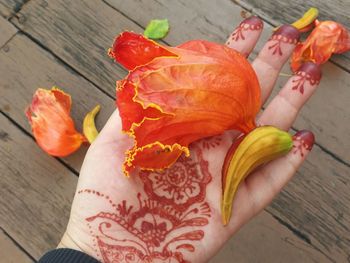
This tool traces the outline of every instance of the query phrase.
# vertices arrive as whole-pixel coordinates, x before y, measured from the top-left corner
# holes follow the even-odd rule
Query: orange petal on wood
[[[329,60],[332,54],[338,54],[343,53],[350,50],[350,35],[346,28],[340,24],[333,21],[324,21],[316,23],[316,26],[308,37],[304,42],[298,44],[293,53],[291,61],[291,68],[294,72],[297,71],[302,64],[309,61],[319,65],[324,63]]]
[[[78,149],[82,143],[86,141],[86,138],[81,134],[76,131],[73,120],[70,116],[71,100],[70,96],[57,88],[53,87],[51,90],[41,89],[37,89],[33,97],[31,105],[26,110],[26,115],[32,127],[33,134],[39,146],[47,153],[54,156],[66,156],[72,153]]]

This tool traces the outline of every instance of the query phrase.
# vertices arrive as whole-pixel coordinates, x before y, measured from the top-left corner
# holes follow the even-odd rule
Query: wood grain
[[[247,7],[254,13],[262,14],[268,21],[277,26],[282,23],[291,23],[298,19],[307,11],[309,7],[317,7],[319,10],[319,20],[323,21],[326,20],[332,20],[341,23],[350,30],[350,21],[349,17],[350,1],[346,0],[325,0],[321,1],[317,0],[304,0],[284,1],[266,0],[262,1],[256,0],[242,0],[238,2]],[[350,51],[341,55],[337,55],[332,58],[332,61],[334,61],[350,72]]]
[[[0,0],[0,15],[6,18],[8,18],[17,12],[22,5],[23,5],[26,0]]]
[[[8,121],[4,116],[0,114],[0,168],[1,172],[0,181],[1,194],[0,203],[0,224],[5,231],[20,244],[29,253],[37,260],[43,252],[56,247],[65,229],[70,210],[70,206],[74,193],[77,181],[77,177],[56,160],[47,155],[43,155],[33,140]]]
[[[72,114],[78,131],[82,131],[82,124],[84,116],[88,112],[97,104],[101,104],[102,108],[100,113],[97,118],[97,125],[100,130],[115,108],[113,99],[107,96],[75,72],[66,67],[51,55],[23,35],[17,35],[7,44],[7,48],[0,49],[0,71],[2,75],[0,79],[0,109],[28,131],[30,132],[30,126],[24,114],[25,108],[30,104],[33,93],[39,87],[50,88],[55,85],[72,95],[73,100],[72,109]],[[79,151],[64,159],[72,167],[79,171],[87,147],[83,146]],[[42,156],[47,155],[42,151]]]
[[[0,48],[9,40],[16,34],[17,30],[12,24],[5,19],[0,16]]]
[[[272,216],[265,212],[264,211],[241,229],[225,246],[218,255],[211,259],[210,263],[222,263],[233,262],[237,263],[258,262],[268,262],[272,263],[277,262],[288,262],[292,263],[296,262],[311,263],[327,263],[331,262],[328,258],[308,244],[294,235],[288,228],[284,227]]]
[[[26,263],[30,263],[34,261],[24,253],[6,234],[0,227],[0,263],[19,263],[17,262]]]
[[[99,0],[81,1],[66,1],[61,0],[46,2],[44,6],[42,1],[34,1],[29,3],[21,10],[20,15],[24,22],[22,23],[16,17],[11,20],[23,30],[38,40],[42,44],[86,77],[106,91],[111,95],[115,97],[115,80],[125,77],[126,71],[111,60],[107,54],[107,50],[111,46],[116,35],[120,32],[126,29],[133,30],[139,32],[141,28]]]

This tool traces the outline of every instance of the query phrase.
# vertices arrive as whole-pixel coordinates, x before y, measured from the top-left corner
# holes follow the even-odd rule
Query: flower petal
[[[32,103],[26,110],[26,115],[32,127],[33,134],[39,146],[47,153],[54,156],[65,156],[70,154],[78,149],[82,143],[86,141],[85,137],[75,130],[74,123],[69,114],[71,105],[71,100],[70,96],[57,88],[54,87],[50,90],[38,89],[33,96]]]
[[[329,60],[333,53],[343,53],[350,50],[350,35],[346,28],[340,24],[333,21],[325,21],[321,22],[318,22],[315,28],[305,41],[297,45],[293,53],[291,61],[291,68],[294,72],[297,71],[302,64],[309,61],[319,65],[324,63]]]
[[[192,41],[170,50],[179,57],[157,57],[145,65],[137,68],[129,73],[127,77],[118,83],[117,92],[117,103],[122,121],[124,131],[134,138],[134,147],[128,151],[126,155],[125,170],[127,174],[136,166],[146,169],[161,169],[169,167],[178,159],[182,152],[189,154],[188,148],[189,144],[202,138],[220,134],[227,130],[235,129],[246,133],[255,127],[255,117],[260,108],[260,88],[254,71],[246,59],[238,52],[217,44],[204,41]]]
[[[155,42],[144,37],[144,36],[131,32],[122,32],[115,40],[113,46],[109,51],[109,55],[115,59],[119,63],[123,65],[127,69],[131,70],[138,66],[146,64],[154,59],[154,58],[162,56],[177,56],[169,50],[161,46]]]

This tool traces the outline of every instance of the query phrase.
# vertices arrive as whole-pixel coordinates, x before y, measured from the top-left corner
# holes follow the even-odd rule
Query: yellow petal
[[[83,132],[90,144],[95,140],[99,133],[98,132],[95,125],[95,117],[100,110],[100,105],[97,105],[93,110],[86,114],[86,115],[83,122]]]
[[[319,13],[318,9],[313,7],[312,7],[305,13],[304,13],[303,17],[293,23],[292,22],[292,27],[293,26],[299,30],[303,30],[302,29],[307,27],[315,21]]]

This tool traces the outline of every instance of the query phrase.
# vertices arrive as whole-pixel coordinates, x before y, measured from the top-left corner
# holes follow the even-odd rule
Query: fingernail
[[[284,43],[295,44],[299,41],[300,36],[300,32],[294,27],[290,25],[282,25],[275,31],[271,38],[272,40],[276,40],[284,42]]]
[[[307,63],[302,64],[298,70],[297,69],[296,75],[302,75],[306,77],[306,80],[309,80],[311,85],[314,85],[319,84],[320,80],[321,80],[322,74],[320,66],[312,62],[305,62]]]
[[[259,30],[263,28],[263,23],[261,19],[256,16],[252,16],[242,21],[240,25],[243,25],[244,28],[252,30]]]
[[[303,156],[303,149],[310,151],[311,151],[315,141],[315,137],[313,133],[310,131],[306,130],[303,130],[299,131],[293,136],[294,146],[295,151],[300,151],[302,158]]]
[[[232,44],[230,43],[232,42],[240,40],[245,40],[245,34],[243,34],[243,31],[249,31],[247,30],[257,31],[262,29],[263,27],[263,23],[261,19],[256,16],[252,16],[242,21],[236,29],[234,30],[229,39],[226,43],[228,45]]]

